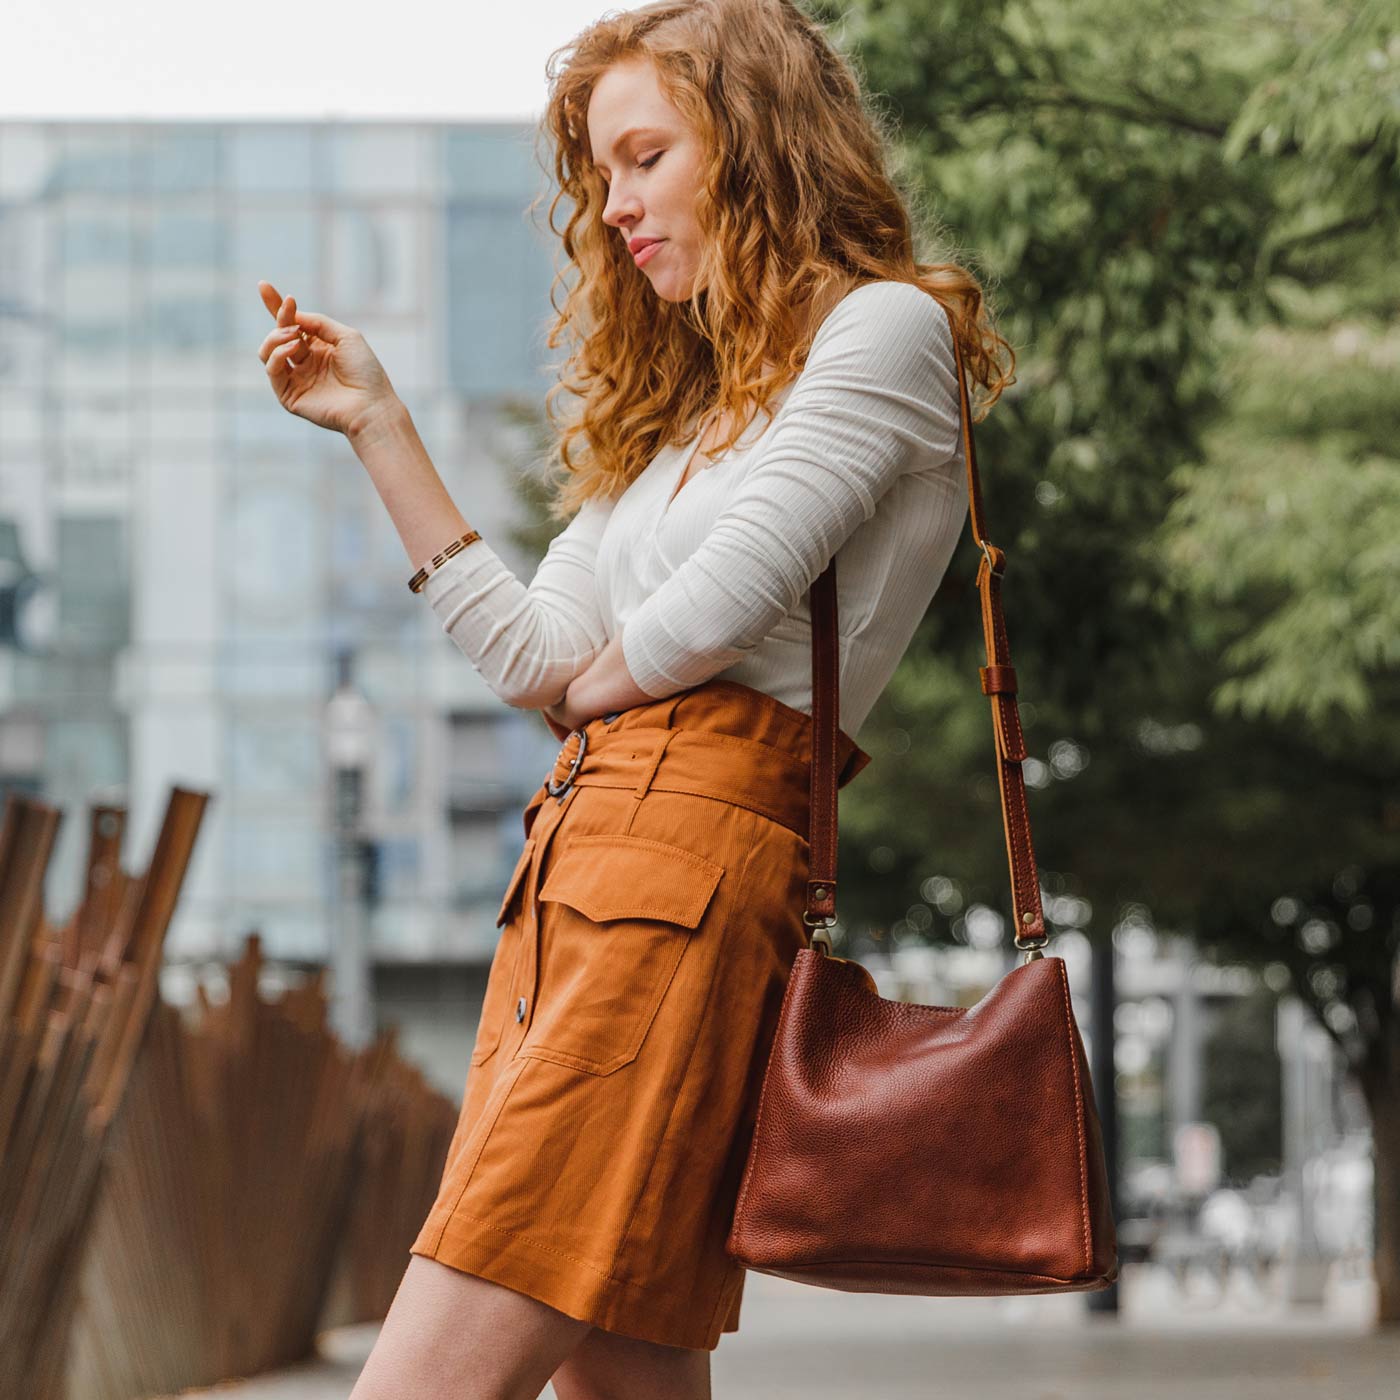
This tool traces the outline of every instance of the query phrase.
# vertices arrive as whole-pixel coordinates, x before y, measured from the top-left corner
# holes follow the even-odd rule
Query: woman
[[[602,20],[576,39],[545,112],[561,191],[573,204],[563,246],[579,274],[549,341],[572,338],[565,384],[577,401],[560,429],[559,531],[528,588],[516,579],[451,501],[389,380],[359,333],[259,284],[277,326],[260,349],[273,388],[287,410],[348,436],[380,494],[443,629],[507,704],[541,710],[562,744],[552,772],[524,809],[525,843],[498,912],[501,930],[443,1184],[352,1400],[537,1396],[550,1378],[560,1399],[709,1396],[709,1352],[737,1326],[744,1271],[724,1250],[782,992],[804,930],[811,670],[808,585],[837,555],[841,638],[839,773],[844,784],[869,761],[852,737],[888,680],[943,575],[967,511],[952,337],[993,399],[1006,382],[975,278],[954,263],[916,264],[908,215],[888,174],[885,140],[852,74],[816,26],[787,0],[665,0]]]

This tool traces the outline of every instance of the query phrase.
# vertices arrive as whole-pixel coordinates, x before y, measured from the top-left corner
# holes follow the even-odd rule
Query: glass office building
[[[256,290],[259,279],[366,333],[462,511],[526,581],[539,557],[539,521],[520,482],[542,460],[544,399],[558,354],[544,344],[557,242],[527,206],[546,183],[529,123],[0,123],[0,788],[33,792],[66,812],[45,890],[50,918],[64,919],[80,894],[90,798],[128,803],[127,869],[145,867],[172,783],[213,793],[166,948],[171,961],[235,956],[247,931],[260,931],[268,957],[310,965],[327,959],[335,876],[324,719],[341,648],[352,652],[354,680],[375,708],[376,734],[366,817],[376,859],[371,948],[379,965],[482,968],[495,945],[494,909],[521,841],[520,808],[558,749],[541,717],[502,704],[405,583],[413,568],[370,481],[344,439],[284,412],[271,391],[256,350],[273,323]]]

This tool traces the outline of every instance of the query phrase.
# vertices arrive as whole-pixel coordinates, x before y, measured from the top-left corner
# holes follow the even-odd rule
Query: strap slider
[[[983,694],[1006,693],[1014,693],[1018,689],[1015,669],[1012,665],[994,664],[979,668]]]

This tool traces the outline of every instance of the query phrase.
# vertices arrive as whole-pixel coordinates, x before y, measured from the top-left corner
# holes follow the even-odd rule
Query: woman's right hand
[[[294,297],[283,298],[269,282],[258,282],[262,302],[278,323],[261,344],[259,354],[278,400],[286,410],[321,427],[351,435],[380,412],[393,406],[398,399],[385,371],[360,332],[322,315],[297,310]]]
[[[541,707],[540,712],[544,718],[547,725],[556,738],[562,742],[573,732],[572,728],[565,722],[563,709],[567,701],[567,687],[565,695],[558,701],[548,706]]]

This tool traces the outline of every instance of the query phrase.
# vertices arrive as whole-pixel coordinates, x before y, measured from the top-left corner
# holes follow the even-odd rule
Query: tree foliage
[[[1400,935],[1400,708],[1400,541],[1395,240],[1400,220],[1400,46],[1394,7],[1370,0],[1076,5],[1067,0],[860,0],[809,5],[853,58],[899,141],[900,173],[920,222],[923,260],[954,254],[982,276],[999,327],[1018,351],[1017,381],[976,431],[990,538],[1008,552],[1004,594],[1028,746],[1033,828],[1051,923],[1106,934],[1125,916],[1190,933],[1232,958],[1280,963],[1358,1064],[1397,1022],[1392,983]],[[979,552],[966,538],[908,656],[860,736],[877,761],[843,796],[842,922],[913,939],[965,938],[969,903],[1010,911],[989,712],[976,675],[984,659],[973,579]]]

